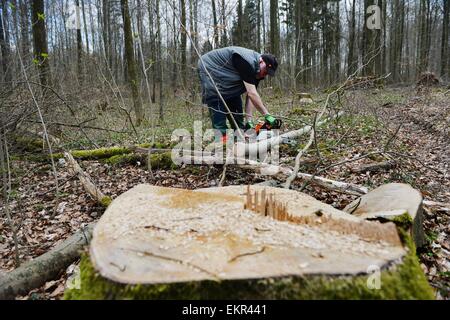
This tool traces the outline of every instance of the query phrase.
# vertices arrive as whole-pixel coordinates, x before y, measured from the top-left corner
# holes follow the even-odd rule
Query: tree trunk
[[[7,6],[7,0],[1,0],[1,9],[2,11],[0,15],[0,42],[2,61],[1,63],[3,72],[3,77],[2,81],[7,82],[11,82],[11,74],[10,55],[9,31],[9,26]]]
[[[92,6],[93,5],[89,4],[89,17],[91,33],[92,41],[92,48],[94,53],[97,50],[95,49],[99,49],[96,45],[96,34],[94,28],[94,20],[92,10]]]
[[[110,37],[110,5],[109,0],[102,0],[102,32],[103,48],[105,55],[105,61],[107,66],[112,69],[112,59],[110,49],[110,44],[112,41]]]
[[[131,26],[131,20],[129,12],[128,4],[128,0],[121,0],[121,4],[123,20],[124,28],[125,55],[127,69],[128,81],[132,92],[133,104],[136,116],[136,122],[138,126],[141,124],[144,119],[144,114],[140,98],[139,91],[139,83],[135,58],[134,53],[133,36]]]
[[[178,68],[178,59],[177,38],[177,32],[173,32],[173,48],[172,53],[173,51],[172,58],[172,88],[175,93],[177,89]],[[173,29],[177,31],[176,10],[175,0],[173,0],[173,2],[172,6],[174,9],[172,16]]]
[[[257,0],[257,38],[257,51],[260,52],[261,52],[261,1],[263,0]]]
[[[83,71],[82,56],[83,54],[82,43],[81,24],[76,30],[77,53],[77,76],[80,83],[84,82],[83,81]],[[81,22],[80,12],[79,7],[80,9],[80,4],[79,0],[76,0],[76,6],[77,24],[80,20]]]
[[[398,0],[394,0],[392,3],[393,17],[391,35],[392,39],[391,40],[391,71],[394,82],[398,82],[401,80],[402,66],[403,36],[404,28],[404,6],[403,1]]]
[[[221,46],[224,47],[228,45],[227,33],[226,22],[226,5],[225,1],[227,0],[222,0],[222,4],[221,2],[222,7],[221,11],[222,19],[221,17],[222,23],[223,32]]]
[[[51,79],[50,70],[48,50],[47,37],[45,22],[44,0],[33,0],[31,5],[32,9],[32,23],[34,50],[35,57],[37,64],[39,72],[40,81],[43,86],[46,86],[50,84],[50,77]]]
[[[161,31],[160,24],[161,26],[160,19],[160,0],[156,0],[156,1],[157,33],[158,37],[157,44],[158,74],[159,90],[159,120],[162,122],[164,119],[164,112],[163,105],[164,107],[163,82],[163,69],[162,48]]]
[[[374,30],[375,34],[375,49],[377,50],[378,54],[375,58],[375,74],[379,76],[383,74],[383,70],[382,66],[383,62],[383,56],[384,52],[383,47],[383,38],[382,40],[383,35],[382,33],[383,27],[385,23],[385,18],[382,13],[383,4],[384,0],[378,0],[378,6],[379,6],[381,10],[380,14],[381,16],[381,23],[382,25],[380,30]],[[399,36],[403,38],[403,33]],[[404,19],[404,16],[402,16],[402,19]]]
[[[279,56],[280,52],[279,51],[279,37],[280,39],[278,20],[278,1],[276,0],[270,0],[270,50],[273,55],[278,56]]]
[[[449,35],[450,25],[449,21],[450,17],[450,0],[444,0],[443,21],[442,29],[441,52],[441,76],[444,78],[450,78],[450,71],[449,56],[450,52],[449,47]]]
[[[86,52],[89,57],[90,51],[88,34],[88,30],[86,17],[85,6],[84,0],[81,0],[81,7],[83,18],[84,31],[86,44]],[[76,0],[78,1],[80,0]]]
[[[220,42],[219,42],[218,23],[216,9],[215,0],[211,0],[212,4],[213,22],[214,29],[213,33],[214,35],[213,48],[217,48],[218,47]]]
[[[430,49],[427,45],[427,37],[428,39],[427,33],[429,32],[428,28],[429,22],[430,0],[420,0],[419,18],[418,42],[417,65],[417,69],[419,73],[424,72],[428,67],[429,49]]]
[[[25,57],[29,54],[30,50],[30,46],[29,31],[30,27],[29,18],[28,12],[29,13],[29,7],[28,1],[24,0],[21,0],[19,5],[20,15],[21,40],[21,52],[24,57]]]
[[[181,12],[181,24],[180,28],[181,34],[181,44],[180,48],[181,58],[181,76],[183,88],[187,87],[186,86],[187,61],[186,57],[187,39],[186,20],[186,5],[185,0],[180,0]]]
[[[362,61],[364,66],[363,69],[363,74],[368,76],[376,74],[374,69],[375,65],[375,61],[374,57],[377,52],[377,49],[375,45],[375,37],[379,30],[371,30],[367,28],[367,19],[369,16],[367,12],[368,7],[373,4],[371,0],[364,0],[364,5],[363,9],[364,11],[363,15],[364,19],[363,18],[362,39]]]

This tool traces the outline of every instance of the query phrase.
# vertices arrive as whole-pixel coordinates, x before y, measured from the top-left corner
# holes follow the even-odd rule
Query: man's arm
[[[243,82],[246,88],[247,92],[247,98],[248,100],[246,106],[246,110],[247,118],[250,114],[251,118],[253,115],[253,108],[255,108],[264,116],[265,116],[269,113],[266,107],[265,107],[259,94],[257,91],[256,86],[252,84],[250,84],[244,81],[245,82]]]
[[[249,98],[247,94],[246,96],[245,111],[247,121],[253,121],[253,115],[255,108],[253,104]]]

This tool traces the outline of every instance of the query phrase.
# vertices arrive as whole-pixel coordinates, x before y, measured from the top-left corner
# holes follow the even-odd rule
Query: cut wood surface
[[[295,275],[316,274],[336,275],[365,274],[370,266],[387,267],[402,257],[405,253],[394,225],[361,220],[296,191],[265,187],[266,193],[273,193],[276,200],[284,204],[289,215],[298,218],[298,222],[281,221],[244,209],[246,186],[237,186],[193,191],[144,185],[139,185],[123,194],[113,201],[95,228],[90,249],[91,260],[102,276],[120,283],[170,283],[203,280],[221,280],[267,278]],[[262,191],[264,187],[252,185],[251,189]]]

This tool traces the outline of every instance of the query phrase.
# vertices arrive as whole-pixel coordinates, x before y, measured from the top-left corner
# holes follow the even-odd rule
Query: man
[[[198,69],[202,90],[202,102],[208,105],[213,128],[220,130],[225,141],[227,128],[226,119],[228,119],[233,129],[237,129],[221,99],[217,91],[219,91],[222,97],[225,101],[235,120],[239,129],[255,129],[255,124],[253,118],[253,113],[256,108],[264,117],[266,125],[274,127],[281,122],[271,115],[263,103],[260,96],[257,91],[258,83],[268,75],[273,76],[278,66],[278,62],[274,56],[270,54],[261,54],[249,49],[234,46],[213,50],[202,56],[198,63]],[[246,98],[245,113],[247,122],[244,126],[244,121],[241,95],[246,92],[247,94]]]

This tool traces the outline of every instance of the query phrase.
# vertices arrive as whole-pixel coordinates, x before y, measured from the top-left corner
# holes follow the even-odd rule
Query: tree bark
[[[0,25],[0,43],[2,60],[1,64],[3,73],[3,82],[11,82],[11,74],[10,55],[9,30],[9,26],[7,6],[7,0],[1,0],[1,4]]]
[[[448,79],[450,78],[450,72],[449,53],[450,55],[449,45],[450,15],[450,0],[444,0],[443,17],[442,33],[441,46],[441,76]]]
[[[84,0],[81,0],[81,7],[83,18],[84,31],[86,44],[86,52],[89,57],[90,51],[88,34],[88,30],[86,17],[85,6]],[[80,0],[76,0],[78,1]]]
[[[212,5],[213,23],[214,30],[213,31],[214,36],[213,37],[214,41],[213,42],[213,48],[217,48],[219,46],[220,40],[219,42],[218,24],[215,0],[211,0]]]
[[[29,6],[28,1],[24,0],[20,0],[19,4],[20,16],[21,41],[20,46],[21,44],[21,52],[23,56],[27,56],[29,54],[30,50],[30,46],[29,31],[30,27],[29,18],[28,11],[29,13]]]
[[[270,0],[270,50],[272,54],[278,57],[280,53],[279,42],[280,38],[279,29],[278,21],[279,23],[278,14],[278,1],[276,0]]]
[[[224,47],[228,45],[227,33],[226,22],[226,8],[225,1],[227,0],[222,0],[222,4],[221,2],[222,7],[221,11],[222,19],[221,17],[222,23],[223,32],[222,37],[221,46]]]
[[[161,26],[160,19],[160,0],[156,0],[156,6],[157,28],[157,48],[158,70],[157,75],[158,73],[159,93],[159,120],[162,121],[164,120],[164,96],[163,92],[164,88],[163,83],[164,83],[163,78],[163,69],[162,48],[161,31],[160,24]]]
[[[121,4],[124,27],[125,56],[127,67],[128,82],[132,92],[132,96],[134,109],[136,117],[136,124],[139,126],[144,119],[144,113],[141,102],[139,92],[139,83],[135,58],[134,53],[133,36],[131,26],[131,21],[128,4],[128,0],[121,0]]]
[[[77,76],[80,83],[84,82],[83,81],[83,66],[82,62],[83,56],[82,37],[81,30],[81,22],[78,29],[77,27],[76,31],[77,52]],[[81,20],[80,13],[80,2],[81,1],[77,0],[75,1],[76,5],[76,13],[77,17],[76,18],[78,24]]]
[[[367,10],[369,6],[373,4],[371,0],[364,0],[363,15],[362,40],[362,61],[364,66],[362,72],[363,70],[363,75],[370,76],[375,74],[375,68],[374,56],[376,53],[378,48],[376,48],[375,43],[376,30],[371,30],[367,28],[367,19],[370,15],[367,15]]]
[[[50,72],[49,57],[47,40],[47,36],[45,24],[45,20],[46,18],[44,8],[44,0],[33,0],[31,5],[32,9],[32,23],[34,50],[35,58],[37,63],[41,85],[46,86],[50,85],[50,79],[51,77]]]
[[[186,5],[185,0],[180,0],[181,12],[181,24],[180,28],[181,34],[181,44],[180,48],[181,56],[181,76],[183,88],[187,87],[186,86],[186,82],[187,62],[186,55],[187,49],[186,51],[187,45],[187,39],[186,20]]]

